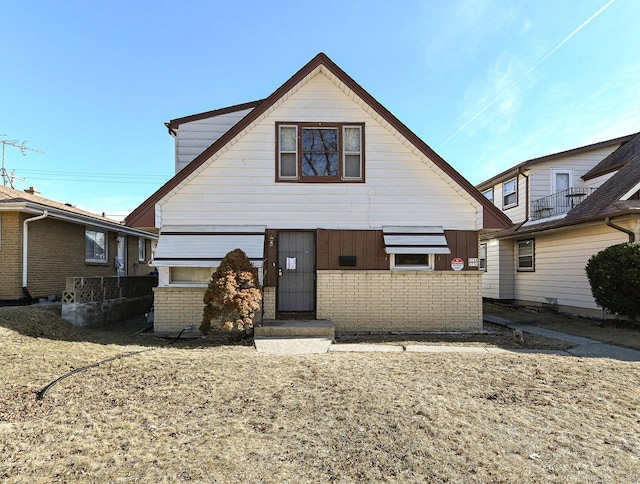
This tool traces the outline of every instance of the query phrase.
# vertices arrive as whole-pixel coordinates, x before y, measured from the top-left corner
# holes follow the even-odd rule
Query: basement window
[[[210,281],[213,269],[209,267],[170,267],[170,284],[182,284],[205,285]]]
[[[391,270],[433,270],[433,254],[398,254],[390,254],[391,260]]]

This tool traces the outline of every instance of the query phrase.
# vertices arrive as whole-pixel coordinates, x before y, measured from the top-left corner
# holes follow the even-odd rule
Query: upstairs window
[[[493,186],[492,188],[485,190],[482,193],[484,196],[486,198],[493,203],[494,203],[494,193]]]
[[[286,123],[277,123],[277,181],[324,182],[358,182],[364,180],[363,124]]]
[[[513,179],[503,182],[503,209],[509,208],[517,205],[517,178],[513,178]]]

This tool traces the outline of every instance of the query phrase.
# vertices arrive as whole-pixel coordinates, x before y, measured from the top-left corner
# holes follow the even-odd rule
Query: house
[[[481,236],[480,254],[483,277],[483,294],[485,298],[535,305],[547,305],[575,314],[597,317],[606,316],[593,299],[585,270],[586,263],[591,256],[612,245],[637,240],[640,234],[640,133],[576,148],[523,162],[478,185],[478,189],[514,222],[513,228]]]
[[[337,330],[478,331],[482,325],[481,274],[477,269],[478,234],[486,229],[506,229],[511,221],[445,161],[324,54],[320,53],[265,99],[173,120],[166,124],[176,144],[176,175],[124,219],[128,226],[160,228],[160,237],[153,262],[159,269],[159,285],[155,290],[155,332],[174,332],[202,321],[203,294],[212,272],[227,252],[240,247],[259,269],[263,290],[264,319],[294,315],[331,320]]]
[[[0,256],[3,262],[0,274],[0,304],[18,303],[38,298],[60,297],[65,289],[66,277],[79,277],[147,274],[150,270],[148,263],[152,254],[152,245],[157,241],[157,235],[122,225],[116,221],[81,210],[67,204],[45,199],[33,188],[23,191],[0,186]],[[116,257],[120,263],[120,269],[116,269]]]

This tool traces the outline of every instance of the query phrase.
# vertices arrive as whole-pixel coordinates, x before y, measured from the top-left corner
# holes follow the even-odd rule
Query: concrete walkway
[[[534,326],[518,323],[500,317],[484,314],[483,320],[488,322],[524,332],[556,339],[568,342],[576,346],[558,354],[569,354],[574,356],[608,358],[624,361],[631,361],[636,362],[640,361],[640,351],[621,347],[590,338],[582,337]]]
[[[567,342],[576,346],[566,350],[524,349],[507,349],[489,346],[439,345],[397,345],[366,343],[332,343],[328,338],[284,338],[280,340],[267,338],[255,338],[257,348],[259,352],[284,355],[335,352],[373,352],[396,353],[408,352],[415,353],[436,353],[499,354],[513,353],[522,354],[540,354],[585,357],[610,358],[623,361],[640,362],[640,351],[621,347],[596,340],[529,325],[521,324],[505,319],[490,315],[483,315],[485,321],[523,332],[547,337]]]

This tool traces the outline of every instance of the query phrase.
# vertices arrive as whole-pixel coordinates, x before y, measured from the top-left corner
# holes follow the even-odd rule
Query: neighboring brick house
[[[40,197],[34,189],[23,191],[0,186],[0,257],[3,266],[0,275],[0,305],[23,302],[31,298],[62,297],[67,277],[131,275],[146,275],[151,270],[148,263],[152,255],[152,243],[155,247],[157,235],[125,226],[113,220],[80,210],[69,205]],[[116,269],[116,256],[121,263],[120,270]]]
[[[601,317],[606,315],[595,303],[585,271],[587,260],[598,252],[612,245],[640,239],[640,133],[575,148],[523,162],[478,185],[480,190],[509,216],[515,225],[507,230],[483,235],[480,248],[483,271],[483,296],[490,299],[533,305],[548,305],[570,313]]]
[[[167,125],[176,142],[176,175],[126,218],[127,226],[160,228],[160,237],[153,263],[159,268],[159,286],[155,291],[155,331],[176,331],[201,322],[204,290],[213,271],[227,251],[242,248],[258,268],[264,289],[264,319],[295,315],[332,320],[336,330],[477,331],[482,327],[481,274],[477,269],[478,234],[485,229],[506,229],[510,221],[464,178],[324,54],[319,54],[266,99],[172,120]]]

